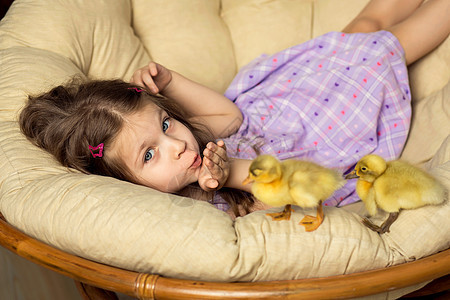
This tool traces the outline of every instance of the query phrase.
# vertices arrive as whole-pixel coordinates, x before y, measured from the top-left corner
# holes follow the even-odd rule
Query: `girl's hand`
[[[156,94],[164,91],[170,83],[172,79],[172,75],[170,70],[159,64],[154,62],[150,62],[147,66],[141,68],[135,71],[129,82],[140,86],[147,87],[152,93]]]
[[[227,155],[225,143],[221,140],[216,144],[213,142],[208,143],[206,148],[203,152],[204,156],[198,182],[201,188],[206,191],[210,191],[217,190],[223,187],[228,178],[230,170],[230,166]]]

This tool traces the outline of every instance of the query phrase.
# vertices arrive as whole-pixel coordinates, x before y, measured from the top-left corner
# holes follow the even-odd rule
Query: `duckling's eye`
[[[170,123],[170,118],[165,118],[167,119],[164,119],[162,126],[163,131],[166,132],[168,130]]]
[[[261,174],[262,170],[259,169],[256,169],[252,170],[252,172],[253,176],[257,176]]]
[[[144,158],[144,162],[148,162],[149,161],[153,158],[154,154],[154,149],[149,149],[145,154]]]
[[[368,170],[367,169],[366,167],[362,167],[361,170],[362,171],[364,172]]]

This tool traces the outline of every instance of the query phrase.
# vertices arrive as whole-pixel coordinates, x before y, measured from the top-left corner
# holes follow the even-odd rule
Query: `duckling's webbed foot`
[[[385,232],[390,232],[390,227],[394,221],[398,218],[399,212],[394,212],[396,213],[390,213],[388,219],[387,217],[386,221],[381,224],[381,226],[378,226],[374,224],[369,220],[366,218],[365,217],[362,221],[363,224],[372,230],[377,232],[380,234],[387,233]]]
[[[362,221],[363,224],[370,229],[381,234],[383,233],[381,227],[372,223],[369,219],[365,218]]]
[[[295,212],[294,211],[291,207],[291,205],[286,205],[283,211],[282,212],[272,213],[268,213],[265,215],[270,216],[271,216],[273,221],[290,220],[291,212]]]
[[[320,202],[317,209],[317,215],[316,217],[308,215],[305,216],[299,223],[299,224],[304,226],[305,227],[305,231],[310,232],[315,230],[320,226],[323,221],[324,217],[322,203]]]

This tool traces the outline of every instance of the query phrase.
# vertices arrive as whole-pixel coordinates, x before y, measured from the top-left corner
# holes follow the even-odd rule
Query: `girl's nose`
[[[166,143],[168,151],[169,149],[170,156],[174,159],[180,159],[181,155],[185,152],[186,148],[186,142],[183,140],[178,139],[173,137],[167,136]]]

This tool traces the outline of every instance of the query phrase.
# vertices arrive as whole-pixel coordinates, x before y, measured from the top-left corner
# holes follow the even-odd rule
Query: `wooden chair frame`
[[[141,299],[219,299],[228,298],[239,299],[290,298],[313,299],[346,298],[358,297],[390,291],[410,286],[435,279],[450,274],[450,249],[441,252],[419,260],[387,268],[344,275],[308,279],[246,283],[248,282],[226,283],[197,281],[166,278],[158,275],[135,272],[98,263],[58,250],[27,235],[10,225],[0,213],[0,245],[20,256],[39,265],[67,276],[75,280],[78,288],[85,299],[117,299],[116,294],[111,292],[117,292]],[[447,285],[449,276],[445,276]]]

